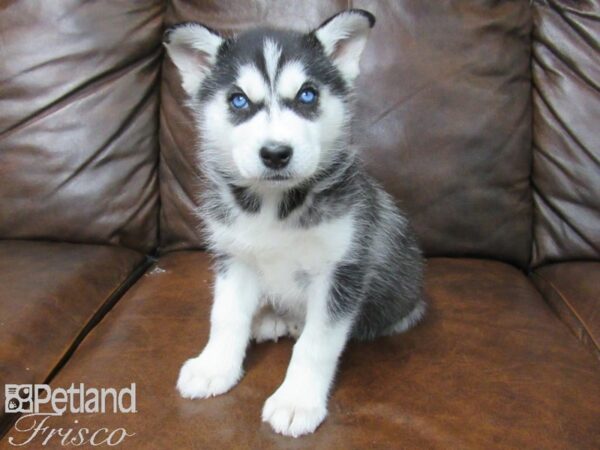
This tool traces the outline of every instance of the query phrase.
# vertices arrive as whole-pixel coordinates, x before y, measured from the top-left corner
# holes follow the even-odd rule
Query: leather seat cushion
[[[437,448],[591,448],[600,438],[600,363],[569,333],[523,273],[509,265],[485,260],[431,259],[428,264],[426,290],[431,309],[423,323],[405,334],[366,343],[351,343],[344,355],[329,407],[329,416],[314,435],[295,440],[274,434],[259,418],[263,402],[283,380],[293,344],[288,339],[249,347],[244,379],[228,394],[207,400],[186,400],[179,397],[174,387],[181,364],[200,350],[208,337],[212,277],[209,257],[201,252],[180,252],[165,255],[125,296],[86,339],[52,384],[63,387],[82,382],[91,386],[121,388],[137,383],[137,414],[68,415],[53,418],[51,427],[71,426],[76,418],[83,427],[125,428],[132,434],[123,448],[317,448],[390,448],[390,444],[412,449]],[[5,438],[0,448],[9,448]]]

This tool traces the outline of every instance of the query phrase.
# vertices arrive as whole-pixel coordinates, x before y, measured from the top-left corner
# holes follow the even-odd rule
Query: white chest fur
[[[351,245],[354,227],[354,222],[351,214],[308,228],[292,226],[277,218],[277,202],[264,201],[258,214],[241,214],[229,225],[209,221],[209,227],[212,243],[217,250],[241,259],[255,269],[261,281],[265,296],[277,301],[287,303],[300,301],[314,277],[330,273],[335,265],[346,256]]]

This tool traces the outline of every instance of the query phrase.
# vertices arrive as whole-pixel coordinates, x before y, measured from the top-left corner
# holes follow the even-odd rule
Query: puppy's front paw
[[[311,395],[300,390],[293,390],[282,386],[270,397],[266,400],[262,414],[262,420],[270,424],[273,430],[284,435],[296,437],[313,432],[325,418],[327,414],[326,404],[325,400],[311,398]]]
[[[191,399],[198,398],[206,398],[225,393],[233,387],[239,380],[242,373],[241,366],[229,365],[223,363],[223,358],[219,359],[202,353],[199,357],[188,359],[182,366],[177,383],[177,388],[182,397]]]

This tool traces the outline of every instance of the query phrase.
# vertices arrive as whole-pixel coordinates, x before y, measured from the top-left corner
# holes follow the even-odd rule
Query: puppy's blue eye
[[[245,95],[241,94],[235,94],[231,97],[230,101],[231,105],[236,109],[243,109],[247,107],[248,107],[248,99]]]
[[[315,102],[317,98],[317,94],[315,90],[311,88],[304,88],[298,93],[297,98],[298,101],[305,104],[311,104]]]

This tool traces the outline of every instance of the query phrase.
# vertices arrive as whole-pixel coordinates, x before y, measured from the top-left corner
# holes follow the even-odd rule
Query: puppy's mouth
[[[294,174],[287,171],[281,171],[277,172],[273,171],[269,171],[261,175],[256,181],[258,185],[261,185],[266,188],[282,189],[286,189],[294,186],[300,182],[301,180],[296,176]]]
[[[239,180],[238,183],[248,186],[262,187],[270,189],[280,189],[293,187],[304,179],[292,171],[288,170],[266,170],[256,176],[252,177],[246,177]]]
[[[261,181],[274,182],[279,182],[292,180],[293,177],[288,173],[270,173],[263,175],[260,179]]]

